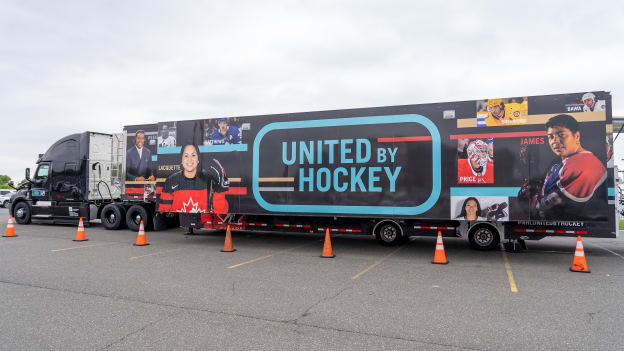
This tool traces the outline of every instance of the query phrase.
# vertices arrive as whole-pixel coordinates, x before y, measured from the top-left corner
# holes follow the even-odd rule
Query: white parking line
[[[394,255],[400,250],[406,246],[401,246],[392,252],[376,262],[359,273],[353,276],[352,279],[354,280],[358,278],[375,267],[380,264],[387,259]]]
[[[56,249],[51,250],[51,252],[58,252],[70,250],[85,248],[91,247],[102,246],[106,246],[116,244],[118,244],[118,242],[112,242],[114,243],[95,244],[90,245],[86,245],[70,247],[66,248]]]
[[[139,256],[130,257],[129,260],[134,260],[140,258],[157,255],[181,250],[185,249],[183,248],[177,248],[179,249],[174,249],[162,251],[152,253]]]

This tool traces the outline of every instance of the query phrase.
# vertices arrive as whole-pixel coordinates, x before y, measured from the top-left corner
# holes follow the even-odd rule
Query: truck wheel
[[[125,225],[126,221],[126,215],[125,210],[122,206],[115,204],[110,203],[106,205],[102,210],[100,217],[101,217],[101,221],[104,227],[109,230],[114,230],[121,229]]]
[[[14,213],[15,219],[18,224],[27,224],[31,223],[31,209],[27,202],[19,202],[14,208]]]
[[[374,230],[375,236],[379,243],[386,246],[396,246],[402,244],[404,240],[400,226],[396,222],[392,221],[385,221],[378,223]]]
[[[492,250],[498,246],[500,242],[500,236],[497,230],[493,227],[489,225],[477,225],[470,229],[468,236],[470,244],[474,249],[484,251],[488,250]]]
[[[133,205],[127,210],[126,217],[126,223],[128,228],[133,231],[138,231],[140,226],[140,222],[143,221],[145,229],[151,228],[151,223],[152,223],[150,211],[143,206],[139,205]]]

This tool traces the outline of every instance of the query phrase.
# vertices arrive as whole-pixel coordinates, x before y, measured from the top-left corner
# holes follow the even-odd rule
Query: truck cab
[[[23,185],[12,199],[10,210],[18,224],[27,224],[34,220],[45,221],[63,224],[76,224],[81,216],[87,225],[90,219],[97,218],[97,201],[108,202],[119,196],[120,192],[112,183],[111,173],[112,167],[112,136],[107,134],[85,132],[67,136],[58,140],[43,154],[39,155],[34,176],[30,179],[30,169],[26,169],[26,178],[28,182]]]

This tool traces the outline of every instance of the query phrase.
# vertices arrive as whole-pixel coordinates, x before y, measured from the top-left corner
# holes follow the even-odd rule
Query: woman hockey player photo
[[[168,177],[159,198],[159,211],[194,213],[209,213],[226,214],[228,210],[228,205],[225,194],[229,187],[229,182],[225,175],[225,171],[217,159],[210,159],[203,169],[198,146],[193,144],[186,144],[181,151],[181,159],[182,169]]]

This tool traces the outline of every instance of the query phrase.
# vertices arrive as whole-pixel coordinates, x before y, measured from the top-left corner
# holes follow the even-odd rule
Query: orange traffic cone
[[[81,217],[79,221],[78,229],[77,230],[75,239],[72,241],[88,241],[88,239],[86,239],[84,227],[82,217]]]
[[[141,220],[136,242],[136,243],[132,245],[137,246],[145,246],[150,244],[146,242],[146,238],[144,228],[144,224]]]
[[[330,232],[329,228],[326,228],[326,231],[324,244],[322,253],[321,258],[334,258],[335,256],[332,249],[331,243]]]
[[[233,244],[232,242],[230,225],[228,224],[227,226],[225,240],[224,244],[224,248],[220,251],[223,252],[233,252],[237,250],[233,248]]]
[[[572,265],[569,271],[578,272],[590,273],[586,260],[583,246],[581,236],[577,236],[577,243]]]
[[[2,236],[5,237],[17,237],[17,235],[15,234],[13,217],[10,214],[9,217],[5,232],[6,233]]]
[[[432,262],[434,264],[447,264],[450,262],[446,259],[444,246],[443,244],[441,232],[439,231],[438,233],[436,245],[435,249],[434,258]]]

